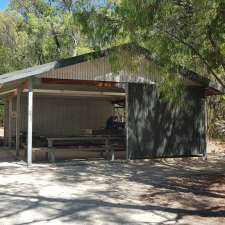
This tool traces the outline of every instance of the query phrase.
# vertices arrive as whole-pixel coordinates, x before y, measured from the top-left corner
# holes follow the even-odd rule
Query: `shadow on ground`
[[[180,224],[184,225],[195,224],[225,224],[225,157],[221,154],[217,156],[213,154],[207,162],[201,159],[180,159],[154,160],[143,163],[111,163],[103,161],[95,162],[79,162],[61,163],[56,165],[38,164],[30,168],[18,163],[0,163],[0,224],[15,224],[19,225],[32,224],[40,225],[41,224],[105,224],[151,224],[155,225],[164,224]]]

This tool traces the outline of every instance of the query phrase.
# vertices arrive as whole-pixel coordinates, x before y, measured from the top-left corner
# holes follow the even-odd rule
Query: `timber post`
[[[20,111],[21,106],[20,108],[21,98],[21,90],[19,87],[17,90],[17,94],[16,109],[16,157],[18,158],[20,154],[20,112],[21,110]]]

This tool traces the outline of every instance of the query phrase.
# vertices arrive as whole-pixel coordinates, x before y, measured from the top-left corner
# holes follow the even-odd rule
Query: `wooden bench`
[[[103,151],[107,152],[106,153],[106,158],[109,159],[109,155],[111,152],[111,160],[114,160],[115,158],[115,152],[116,148],[112,143],[112,142],[124,140],[125,137],[117,136],[100,136],[87,135],[83,136],[71,137],[51,138],[47,138],[48,144],[48,158],[50,162],[55,162],[55,143],[58,142],[66,142],[77,141],[84,144],[86,142],[88,142],[99,141],[103,143],[102,145],[104,146],[100,147],[96,147],[94,144],[91,148],[83,147],[78,147],[79,150],[85,150],[100,151],[101,156],[103,155]]]

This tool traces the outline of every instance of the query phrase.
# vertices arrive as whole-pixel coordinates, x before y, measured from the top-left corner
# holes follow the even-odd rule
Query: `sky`
[[[9,2],[9,0],[0,0],[0,10],[2,10],[6,9],[7,6]]]

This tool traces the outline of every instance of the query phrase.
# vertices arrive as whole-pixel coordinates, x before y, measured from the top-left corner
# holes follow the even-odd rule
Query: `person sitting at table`
[[[106,129],[113,129],[114,127],[114,120],[113,116],[111,116],[107,119],[106,124]]]

